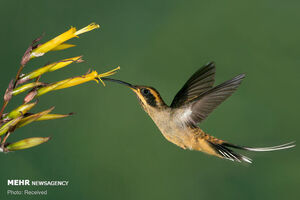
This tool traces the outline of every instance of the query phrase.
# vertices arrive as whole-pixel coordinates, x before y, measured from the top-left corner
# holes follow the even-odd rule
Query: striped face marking
[[[148,105],[153,106],[151,107],[156,107],[157,105],[157,100],[155,96],[155,92],[153,90],[146,88],[140,88],[139,90],[141,95],[143,96]]]
[[[152,107],[157,107],[163,105],[164,103],[161,98],[158,92],[154,89],[149,87],[143,86],[138,86],[138,88],[133,91],[137,94],[138,98],[144,107],[148,105]]]

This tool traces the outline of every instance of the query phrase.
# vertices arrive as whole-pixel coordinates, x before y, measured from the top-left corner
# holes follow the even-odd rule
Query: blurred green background
[[[158,89],[167,103],[171,102],[175,94],[193,72],[209,61],[215,61],[217,68],[216,82],[220,83],[240,73],[246,73],[247,77],[237,92],[217,109],[201,126],[208,133],[237,144],[253,146],[271,146],[295,140],[300,141],[299,132],[299,75],[300,71],[299,38],[300,1],[273,1],[269,0],[249,1],[232,0],[228,1],[176,1],[172,0],[132,1],[111,0],[107,1],[92,0],[76,1],[0,0],[0,9],[1,77],[0,81],[1,95],[9,82],[15,75],[22,55],[32,40],[45,32],[44,42],[65,31],[72,25],[78,28],[84,27],[91,22],[98,22],[102,28],[82,35],[79,39],[74,39],[69,42],[79,46],[63,51],[50,53],[29,63],[23,72],[29,72],[49,62],[84,54],[85,63],[72,65],[66,68],[44,76],[43,80],[50,82],[85,73],[90,67],[102,73],[119,65],[121,69],[114,77],[136,84],[150,85]],[[64,113],[75,112],[74,116],[64,119],[33,124],[16,131],[8,140],[12,142],[22,138],[37,136],[52,136],[52,141],[32,149],[0,155],[1,170],[0,181],[0,199],[128,199],[132,200],[171,199],[299,199],[300,160],[298,148],[270,153],[245,153],[255,161],[252,165],[246,166],[192,151],[185,151],[166,141],[150,119],[139,106],[136,97],[129,89],[109,82],[106,87],[92,82],[42,96],[35,112],[56,105],[55,113]],[[7,186],[7,179],[54,180],[70,180],[69,187],[17,187]],[[6,196],[7,189],[48,190],[48,196]],[[21,103],[22,98],[15,98],[14,102],[8,106],[8,111]]]

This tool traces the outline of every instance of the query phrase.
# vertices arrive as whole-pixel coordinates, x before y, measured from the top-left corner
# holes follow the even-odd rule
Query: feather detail
[[[192,149],[202,151],[209,154],[226,159],[233,161],[242,162],[252,163],[252,159],[248,157],[234,151],[231,148],[242,150],[258,152],[262,152],[273,151],[282,150],[292,148],[296,146],[294,141],[280,145],[268,147],[259,147],[257,148],[241,146],[232,144],[222,140],[216,138],[208,134],[207,134],[200,129],[198,128],[196,132],[196,138],[198,138],[198,146],[202,146],[198,147],[196,146]],[[205,147],[203,143],[204,141],[210,146],[206,146],[206,148],[202,148]],[[211,150],[213,149],[214,151]]]
[[[193,74],[179,91],[174,98],[172,102],[170,107],[174,108],[178,108],[190,102],[194,99],[196,98],[206,91],[212,88],[214,83],[215,77],[215,66],[214,62],[211,62],[206,65],[202,67]]]

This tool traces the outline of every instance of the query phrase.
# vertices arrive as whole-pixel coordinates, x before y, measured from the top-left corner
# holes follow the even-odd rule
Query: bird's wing
[[[195,99],[190,102],[190,103],[183,106],[182,107],[175,110],[174,113],[175,114],[177,119],[182,120],[183,123],[187,125],[195,125],[199,123],[205,119],[214,109],[230,96],[231,96],[238,87],[245,76],[244,74],[240,74],[232,79],[225,82],[203,93]]]
[[[180,90],[176,95],[173,100],[171,104],[172,109],[173,108],[177,108],[187,103],[196,98],[206,91],[212,88],[214,83],[215,71],[215,65],[212,61],[206,65],[202,67],[194,73]]]

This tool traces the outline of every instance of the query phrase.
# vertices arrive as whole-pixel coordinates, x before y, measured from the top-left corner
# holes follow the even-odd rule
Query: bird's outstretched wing
[[[225,82],[207,91],[201,95],[191,103],[190,107],[191,111],[190,120],[195,124],[199,123],[205,119],[214,109],[230,96],[233,94],[240,84],[242,80],[245,76],[244,74],[241,74],[228,81]]]
[[[196,98],[201,94],[206,91],[212,88],[214,83],[215,73],[215,66],[214,62],[211,62],[206,65],[202,67],[193,74],[185,84],[179,91],[174,98],[171,104],[172,109],[173,108],[177,108],[191,101]]]
[[[194,91],[193,88],[183,86],[184,92],[179,91],[179,93],[175,97],[171,105],[172,108],[177,108],[174,113],[177,117],[179,119],[184,123],[190,125],[196,125],[202,121],[219,105],[230,96],[231,96],[238,87],[245,76],[244,74],[240,74],[232,79],[225,82],[213,88],[206,89],[205,91],[192,96],[189,94],[193,93],[190,90]],[[201,83],[197,86],[200,88],[204,81],[202,81],[194,77],[195,73],[192,77],[195,80],[197,80]],[[200,73],[199,76],[203,77]]]

